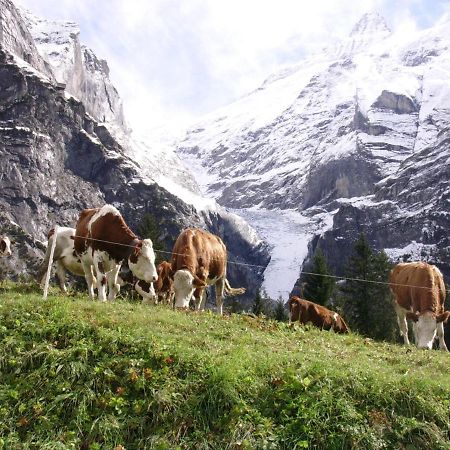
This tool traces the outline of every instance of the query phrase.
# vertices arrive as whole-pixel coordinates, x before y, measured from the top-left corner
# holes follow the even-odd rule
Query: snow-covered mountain
[[[169,135],[165,130],[154,130],[150,136],[140,136],[131,130],[124,117],[122,101],[118,92],[109,78],[109,68],[106,61],[97,57],[94,52],[80,42],[80,27],[75,22],[49,20],[38,17],[26,9],[19,9],[41,57],[47,61],[55,78],[64,88],[65,92],[80,100],[85,105],[88,112],[94,119],[106,125],[110,131],[121,143],[128,156],[140,164],[143,173],[148,177],[190,203],[200,208],[211,205],[216,209],[218,207],[212,199],[207,200],[201,197],[199,188],[194,178],[174,151],[174,145],[168,145]]]
[[[177,152],[193,170],[204,192],[215,197],[221,205],[234,208],[245,216],[254,218],[252,224],[264,234],[276,251],[286,239],[292,243],[292,253],[288,247],[278,263],[272,258],[274,274],[284,265],[289,284],[295,271],[299,271],[298,260],[312,253],[317,245],[321,246],[337,271],[342,271],[342,265],[360,231],[365,231],[377,248],[388,248],[392,257],[412,257],[409,246],[414,245],[424,254],[420,257],[436,262],[450,275],[449,241],[441,237],[448,234],[450,156],[447,141],[450,106],[450,23],[440,23],[413,36],[392,33],[379,13],[364,15],[344,41],[271,76],[257,89],[236,102],[209,115],[187,131],[185,138],[178,143]],[[278,282],[266,285],[272,295],[288,290],[289,286],[276,277]],[[409,219],[408,233],[397,230],[392,224]],[[268,213],[271,217],[272,226],[267,226]],[[339,234],[344,225],[347,233]],[[271,277],[270,266],[266,278]]]

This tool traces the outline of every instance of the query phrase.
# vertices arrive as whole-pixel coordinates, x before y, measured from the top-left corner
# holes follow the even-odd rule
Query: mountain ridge
[[[311,221],[310,228],[297,229],[290,237],[292,243],[299,239],[308,241],[308,251],[302,255],[309,260],[317,247],[321,247],[337,273],[343,274],[343,263],[349,255],[355,238],[364,231],[375,248],[386,249],[393,260],[410,259],[409,246],[415,241],[421,258],[437,264],[450,277],[449,242],[441,236],[450,224],[433,214],[431,199],[447,192],[446,175],[449,169],[446,147],[440,143],[445,138],[449,124],[450,92],[445,74],[450,72],[450,27],[442,22],[411,37],[390,31],[381,16],[370,14],[363,17],[347,38],[322,52],[267,78],[262,86],[239,100],[209,115],[189,129],[177,145],[177,152],[195,172],[203,191],[225,206],[234,208],[238,213],[261,211],[261,216],[267,216],[267,211],[296,211],[298,216]],[[444,170],[427,172],[423,162],[427,155],[438,151]],[[389,214],[394,222],[404,219],[412,230],[393,229],[391,234],[378,232],[376,226],[389,227]],[[400,197],[389,193],[405,184],[411,165],[419,174]],[[279,240],[276,228],[268,232],[270,244],[276,248]],[[449,206],[442,198],[437,206],[443,214]],[[425,239],[421,232],[423,227],[436,230]],[[252,225],[261,230],[268,227],[256,218]],[[409,193],[419,185],[429,195]],[[301,270],[293,264],[299,257],[289,256],[292,263],[291,272]],[[318,219],[328,213],[325,227],[319,226]],[[421,186],[416,179],[424,176],[430,186]],[[338,232],[346,220],[350,224],[343,235]],[[380,207],[384,201],[396,204],[393,208]],[[413,217],[407,211],[413,207],[420,212]],[[277,287],[272,285],[270,294],[277,295]]]

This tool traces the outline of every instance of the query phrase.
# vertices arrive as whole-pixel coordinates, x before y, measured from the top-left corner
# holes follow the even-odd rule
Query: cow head
[[[131,271],[138,279],[146,281],[148,284],[156,281],[158,277],[155,265],[155,254],[153,248],[152,241],[149,239],[144,239],[137,244],[128,260],[128,264]]]
[[[194,293],[195,289],[205,287],[206,283],[198,278],[193,276],[190,271],[186,269],[182,269],[175,272],[173,286],[175,294],[175,308],[188,308],[190,299]]]
[[[450,315],[450,311],[446,311],[440,314],[436,314],[430,311],[427,311],[421,314],[418,312],[408,312],[406,315],[407,318],[413,321],[413,329],[416,346],[419,348],[428,349],[432,349],[433,342],[436,336],[437,326],[440,322],[446,323]]]
[[[143,300],[142,301],[143,304],[156,304],[157,302],[157,297],[152,283],[146,283],[141,280],[135,283],[135,289],[138,294],[142,296]]]
[[[4,237],[0,237],[0,257],[7,257],[12,255],[11,248],[12,241],[6,236],[2,236]]]

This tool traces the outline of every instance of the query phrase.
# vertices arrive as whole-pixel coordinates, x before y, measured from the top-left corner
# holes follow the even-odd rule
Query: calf
[[[297,321],[303,324],[310,323],[319,328],[327,330],[332,329],[336,332],[341,333],[347,333],[349,330],[346,323],[339,314],[313,302],[299,298],[299,297],[294,296],[289,299],[288,303],[290,315],[289,318],[289,322]]]
[[[158,302],[165,304],[172,304],[174,296],[173,286],[172,271],[172,264],[166,261],[162,261],[157,267],[158,279],[155,285],[155,290],[158,298]]]

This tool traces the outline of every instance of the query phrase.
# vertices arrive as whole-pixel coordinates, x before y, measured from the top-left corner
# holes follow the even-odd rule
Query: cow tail
[[[246,290],[245,288],[232,288],[230,285],[229,281],[225,278],[224,285],[225,289],[225,293],[230,296],[235,296],[244,294]]]

